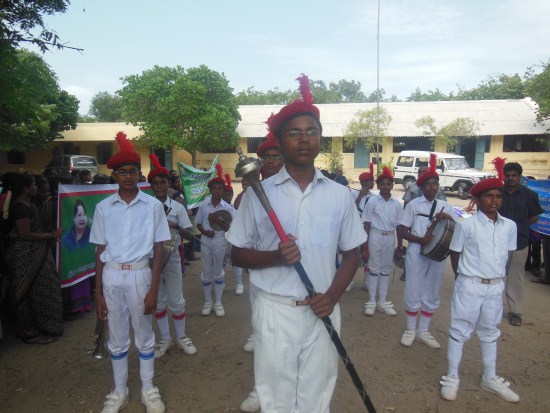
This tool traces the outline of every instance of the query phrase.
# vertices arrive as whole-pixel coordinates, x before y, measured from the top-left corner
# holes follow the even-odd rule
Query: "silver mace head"
[[[240,177],[246,179],[251,186],[260,181],[260,171],[263,166],[262,162],[258,159],[254,158],[247,158],[242,152],[241,148],[237,148],[236,152],[239,156],[239,161],[235,168],[235,173],[236,177]]]

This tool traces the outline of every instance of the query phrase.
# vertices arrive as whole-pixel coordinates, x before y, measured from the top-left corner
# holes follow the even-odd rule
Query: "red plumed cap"
[[[147,177],[148,182],[151,183],[152,180],[155,176],[160,175],[164,175],[169,178],[170,174],[169,170],[161,165],[158,157],[156,154],[150,153],[149,157],[154,167],[149,173]]]
[[[269,150],[274,149],[280,152],[280,147],[278,141],[274,138],[269,138],[265,141],[258,147],[257,152],[258,157],[262,157],[264,153],[268,151]]]
[[[134,146],[131,141],[127,140],[127,135],[123,132],[118,132],[116,136],[116,140],[119,148],[119,152],[110,157],[107,162],[107,167],[110,169],[115,170],[124,165],[134,165],[141,166],[141,159],[139,154],[135,151]]]
[[[369,172],[364,172],[359,175],[359,180],[362,181],[374,180],[373,164],[372,161],[369,165]]]
[[[436,170],[436,154],[431,152],[430,157],[429,166],[428,170],[427,170],[418,177],[417,184],[420,188],[424,182],[429,179],[436,178],[440,179],[439,178],[439,176]]]
[[[498,178],[503,181],[504,181],[504,167],[506,159],[506,158],[495,157],[490,163],[494,165],[497,172]]]
[[[223,172],[222,167],[219,163],[215,165],[215,167],[217,172],[217,176],[211,179],[208,183],[208,187],[210,188],[212,184],[220,182],[225,188],[225,182],[223,178]]]
[[[320,122],[320,113],[318,108],[313,105],[314,101],[310,90],[308,77],[303,74],[296,79],[300,82],[300,91],[302,98],[298,99],[282,108],[273,118],[269,126],[270,132],[275,136],[279,136],[280,132],[284,125],[294,118],[305,115],[313,117],[319,123],[319,127],[321,127]]]
[[[393,183],[394,178],[389,168],[387,167],[383,167],[383,170],[381,174],[376,178],[376,182],[379,183],[381,179],[387,178],[391,180]]]
[[[231,185],[231,179],[230,174],[227,173],[224,175],[226,184],[225,183],[224,191],[228,192],[229,191],[233,191],[233,189]]]
[[[485,192],[494,189],[502,189],[504,185],[502,181],[498,178],[489,178],[479,182],[473,186],[472,186],[470,190],[470,194],[475,197],[478,197]]]

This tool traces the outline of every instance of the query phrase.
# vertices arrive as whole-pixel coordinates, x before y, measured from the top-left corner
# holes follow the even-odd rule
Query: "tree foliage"
[[[451,152],[454,151],[456,143],[467,137],[475,137],[480,126],[476,122],[469,118],[458,118],[447,124],[440,127],[437,127],[434,117],[428,116],[424,116],[415,123],[417,127],[423,129],[423,134],[430,137],[435,145],[444,145],[447,151]]]
[[[459,87],[459,90],[454,100],[489,100],[512,99],[521,99],[524,97],[525,83],[519,74],[510,75],[502,74],[491,76],[489,76],[486,80],[481,82],[476,88],[469,90]]]
[[[344,138],[347,144],[351,146],[360,140],[364,143],[365,147],[369,149],[371,153],[375,153],[377,159],[379,156],[380,149],[386,141],[386,135],[385,131],[391,122],[392,118],[382,106],[364,111],[358,111],[355,118],[349,124],[346,130]]]
[[[324,162],[329,172],[334,172],[338,169],[343,169],[343,156],[341,146],[337,140],[331,139],[328,143],[321,148],[321,151]]]
[[[196,163],[196,151],[207,152],[219,151],[235,147],[239,138],[236,130],[240,116],[235,98],[225,76],[202,65],[198,67],[186,70],[179,66],[172,68],[155,66],[139,75],[133,75],[122,78],[124,87],[117,92],[122,99],[124,120],[139,126],[144,133],[137,139],[140,144],[157,148],[175,147],[191,152],[193,165]]]
[[[121,122],[123,118],[122,113],[122,99],[117,94],[111,94],[105,91],[96,94],[92,97],[89,113],[97,122]]]
[[[548,62],[541,64],[543,69],[541,73],[535,75],[531,67],[527,75],[526,88],[526,93],[538,104],[537,117],[538,122],[543,124],[550,119],[550,59]]]
[[[31,149],[45,149],[52,140],[63,137],[60,132],[71,129],[75,129],[78,116],[78,101],[75,97],[60,89],[55,75],[41,57],[34,53],[24,50],[18,50],[8,47],[0,49],[0,118],[0,150],[9,151],[23,151]]]

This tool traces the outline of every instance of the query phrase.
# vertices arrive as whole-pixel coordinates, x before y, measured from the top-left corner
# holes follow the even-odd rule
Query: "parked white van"
[[[474,184],[484,179],[495,177],[494,174],[483,172],[470,168],[464,156],[453,154],[435,152],[437,159],[437,171],[439,175],[440,187],[445,191],[457,191],[459,199],[467,199],[469,195],[468,191]],[[402,151],[399,155],[397,162],[394,168],[394,179],[396,183],[402,183],[406,190],[411,183],[416,182],[418,169],[429,165],[430,151]]]

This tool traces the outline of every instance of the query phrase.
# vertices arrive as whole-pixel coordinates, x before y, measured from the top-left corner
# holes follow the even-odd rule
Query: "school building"
[[[491,160],[498,156],[506,158],[508,162],[518,162],[524,167],[524,175],[540,179],[547,178],[550,173],[549,135],[546,127],[536,122],[536,103],[529,98],[514,100],[417,102],[380,103],[392,120],[385,131],[386,141],[379,150],[382,163],[394,163],[402,150],[430,150],[445,152],[445,148],[433,147],[432,140],[415,124],[421,117],[432,116],[438,129],[458,118],[469,118],[477,124],[477,136],[462,139],[455,153],[465,156],[471,167],[492,172]],[[109,173],[106,167],[107,160],[117,149],[114,142],[115,133],[122,130],[131,138],[141,135],[139,128],[125,123],[80,123],[75,130],[64,132],[64,139],[56,140],[49,151],[35,151],[8,153],[0,152],[0,174],[10,171],[31,171],[38,174],[55,154],[79,154],[96,156],[102,173]],[[352,103],[348,104],[318,104],[323,128],[322,145],[335,141],[343,151],[344,174],[353,182],[358,181],[358,175],[367,168],[374,155],[360,142],[351,147],[346,144],[343,137],[348,126],[358,112],[375,109],[376,103]],[[265,138],[267,131],[265,122],[271,113],[277,113],[282,105],[246,105],[239,108],[242,119],[237,130],[240,137],[240,149],[249,156],[254,156],[257,148]],[[176,169],[178,161],[191,165],[191,154],[185,151],[166,148],[154,150],[168,169]],[[225,172],[233,174],[238,158],[235,151],[219,152],[219,160]],[[217,153],[196,153],[197,168],[209,168]],[[143,160],[142,168],[145,175],[150,171],[148,155],[152,148],[139,149]],[[319,155],[316,164],[319,168],[324,168],[323,156]]]

